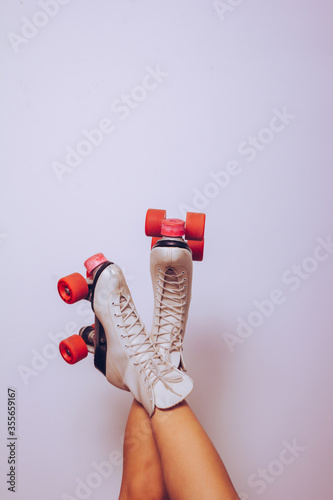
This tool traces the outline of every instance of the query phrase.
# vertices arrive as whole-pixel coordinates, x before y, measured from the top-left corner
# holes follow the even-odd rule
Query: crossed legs
[[[169,500],[165,487],[164,482],[160,458],[152,432],[150,419],[145,409],[134,399],[127,421],[124,438],[123,463],[123,476],[119,500]]]
[[[185,400],[175,407],[167,410],[156,409],[151,419],[141,405],[134,400],[128,419],[125,432],[124,447],[124,465],[122,485],[119,500],[203,500],[207,499],[222,500],[240,500],[233,486],[222,461],[211,441]]]

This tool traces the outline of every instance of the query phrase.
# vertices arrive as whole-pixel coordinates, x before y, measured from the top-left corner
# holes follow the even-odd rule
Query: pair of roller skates
[[[150,268],[154,294],[154,309],[152,331],[148,333],[136,310],[128,287],[120,267],[106,259],[103,254],[96,254],[85,261],[86,279],[77,272],[59,280],[58,289],[61,298],[67,303],[71,304],[83,299],[90,301],[95,317],[95,324],[80,329],[79,334],[71,336],[60,343],[60,353],[66,362],[73,364],[85,358],[89,352],[94,353],[94,366],[104,374],[109,382],[119,388],[131,392],[136,400],[144,406],[149,415],[153,414],[155,407],[165,409],[174,406],[186,398],[193,388],[193,380],[184,373],[186,369],[183,356],[183,343],[191,296],[192,272],[192,260],[203,260],[205,219],[205,214],[187,213],[186,222],[178,219],[166,219],[166,211],[149,209],[147,213],[145,226],[146,236],[153,236],[150,260]]]

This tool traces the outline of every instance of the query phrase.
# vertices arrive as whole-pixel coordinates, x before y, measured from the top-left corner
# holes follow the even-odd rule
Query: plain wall
[[[59,278],[73,272],[84,272],[83,261],[99,251],[124,269],[138,312],[150,329],[153,301],[149,271],[150,240],[143,234],[146,209],[165,208],[169,216],[181,217],[188,209],[207,213],[205,258],[194,265],[192,300],[185,340],[185,360],[196,387],[188,400],[222,456],[242,500],[331,499],[332,485],[332,324],[333,320],[332,189],[332,5],[328,0],[186,1],[155,2],[151,0],[41,2],[1,2],[1,214],[0,227],[2,328],[0,489],[2,499],[30,500],[88,498],[94,500],[117,499],[121,480],[121,440],[132,396],[111,386],[94,367],[92,356],[74,366],[67,365],[57,352],[58,341],[94,320],[87,304],[65,305],[55,290]],[[7,387],[17,388],[16,496],[7,490]],[[113,130],[96,136],[90,149],[80,142],[100,125]],[[112,452],[113,470],[102,478],[95,465],[109,460]],[[66,163],[66,154],[79,146],[85,155]],[[129,105],[120,102],[133,94]],[[146,76],[155,70],[155,80]]]

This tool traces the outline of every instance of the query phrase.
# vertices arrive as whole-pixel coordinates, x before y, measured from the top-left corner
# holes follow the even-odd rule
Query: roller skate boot
[[[160,354],[175,367],[185,372],[186,370],[183,354],[183,343],[191,298],[192,276],[192,260],[203,260],[205,215],[197,213],[187,213],[186,222],[179,219],[166,219],[166,211],[149,209],[147,213],[145,227],[147,236],[153,236],[150,258],[150,269],[154,295],[154,309],[151,334],[151,340]]]
[[[153,345],[137,312],[128,287],[121,269],[115,264],[109,261],[101,254],[97,254],[86,261],[87,279],[76,273],[60,280],[58,284],[58,291],[65,302],[72,303],[84,298],[90,301],[95,315],[95,325],[80,330],[79,335],[75,335],[60,343],[60,351],[64,359],[71,364],[78,361],[87,355],[89,350],[94,353],[94,363],[96,368],[102,372],[110,383],[119,388],[131,392],[136,400],[144,406],[150,416],[153,414],[155,406],[159,408],[169,408],[181,402],[191,391],[193,387],[192,380],[164,360]]]

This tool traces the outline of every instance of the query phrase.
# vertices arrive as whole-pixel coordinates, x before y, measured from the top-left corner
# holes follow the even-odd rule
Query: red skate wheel
[[[146,216],[145,225],[145,232],[146,236],[161,236],[161,231],[162,221],[165,219],[166,215],[166,210],[148,209]]]
[[[79,335],[75,334],[60,342],[59,346],[60,354],[66,362],[70,364],[74,364],[80,361],[85,358],[88,354],[88,349],[86,344],[84,340]]]
[[[203,240],[204,236],[205,228],[205,221],[206,215],[202,213],[196,213],[188,212],[186,217],[185,234],[185,239],[190,240]]]
[[[152,237],[151,248],[152,249],[153,247],[157,242],[158,241],[162,239],[161,237]]]
[[[59,280],[58,285],[58,291],[61,298],[67,303],[71,304],[77,302],[82,299],[84,299],[88,296],[89,290],[87,283],[84,277],[78,273],[74,273]]]
[[[203,260],[204,248],[204,239],[199,241],[197,240],[188,240],[187,242],[192,252],[192,260],[197,261],[201,261]]]

